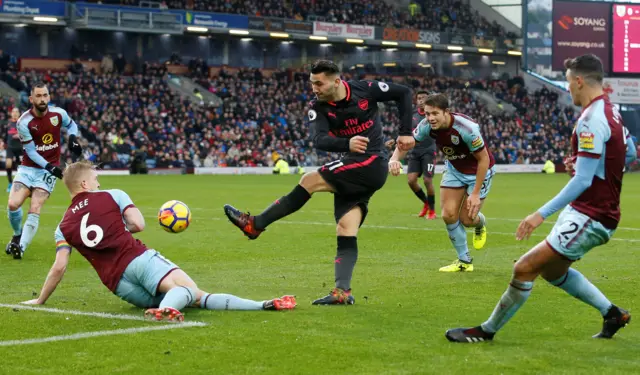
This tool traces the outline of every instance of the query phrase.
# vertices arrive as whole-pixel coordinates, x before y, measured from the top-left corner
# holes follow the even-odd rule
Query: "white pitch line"
[[[0,307],[7,308],[22,310],[36,311],[68,315],[87,316],[100,318],[113,319],[127,320],[140,321],[146,321],[142,315],[115,314],[109,313],[93,312],[89,312],[74,310],[65,310],[54,308],[39,307],[35,307],[31,305],[9,304],[0,304]]]
[[[13,309],[34,311],[68,315],[85,316],[109,319],[129,320],[136,321],[143,321],[151,323],[178,324],[183,324],[179,322],[172,322],[168,321],[158,322],[146,319],[141,315],[119,314],[96,312],[91,312],[75,310],[66,310],[54,308],[40,307],[36,307],[32,305],[12,304],[0,304],[0,308],[9,308]],[[189,322],[192,323],[202,323],[200,322]]]
[[[16,340],[0,341],[0,347],[36,344],[42,343],[64,341],[98,337],[102,336],[121,335],[133,334],[143,332],[179,329],[193,327],[202,327],[207,325],[201,322],[185,322],[187,323],[172,324],[168,324],[157,326],[142,327],[112,330],[88,332],[40,338],[30,339]]]
[[[521,222],[524,218],[505,218],[487,217],[488,220],[495,221],[517,222]],[[216,212],[222,213],[222,209],[212,208],[195,207],[190,209],[193,211]],[[300,210],[299,213],[326,214],[333,214],[333,211],[323,210]],[[617,231],[640,231],[640,228],[636,227],[622,227],[618,226]],[[414,215],[404,214],[393,214],[386,216],[403,217],[415,217]],[[136,206],[142,210],[157,211],[156,208],[144,206]],[[45,207],[56,209],[66,210],[68,206],[47,206]],[[552,225],[557,222],[553,220],[545,220],[542,224],[548,225]],[[156,219],[156,216],[148,214],[145,217]],[[47,212],[47,214],[55,214],[53,213]],[[5,209],[2,211],[6,211],[6,207]],[[218,218],[217,220],[223,220]]]
[[[445,230],[440,228],[431,228],[425,227],[421,228],[417,227],[393,226],[375,225],[363,224],[363,228],[385,229],[392,230],[404,230],[427,231],[435,231],[439,232]],[[293,225],[309,225],[336,226],[332,223],[320,222],[314,222],[310,221],[306,222],[300,221],[294,221],[282,220],[277,223]],[[494,234],[499,235],[511,236],[515,237],[515,232],[496,232],[488,230],[487,232],[489,236]],[[609,241],[632,242],[640,242],[640,239],[625,239],[613,238]],[[532,234],[532,237],[546,237],[548,234]],[[211,220],[220,221],[227,220],[222,218],[211,218]]]

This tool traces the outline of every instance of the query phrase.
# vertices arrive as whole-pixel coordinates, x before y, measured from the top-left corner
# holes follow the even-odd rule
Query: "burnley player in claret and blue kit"
[[[145,226],[144,218],[127,194],[121,190],[99,190],[98,173],[89,162],[78,162],[70,165],[64,171],[64,181],[72,200],[55,233],[56,245],[56,258],[38,298],[22,303],[29,304],[44,304],[59,284],[67,268],[72,248],[76,249],[95,269],[103,284],[113,293],[122,299],[138,307],[148,309],[144,315],[151,320],[183,321],[184,317],[182,311],[185,307],[198,307],[211,310],[289,310],[295,308],[296,302],[292,295],[265,301],[253,301],[226,294],[210,294],[200,289],[192,279],[176,265],[137,239],[131,234],[141,232]]]
[[[259,215],[254,216],[241,212],[228,204],[223,208],[228,218],[250,239],[255,239],[272,223],[299,210],[311,197],[313,193],[330,192],[334,194],[334,217],[337,224],[337,255],[335,259],[335,287],[330,294],[313,301],[317,305],[353,304],[355,300],[351,293],[351,278],[358,254],[357,233],[367,215],[369,199],[385,184],[388,173],[387,154],[384,144],[382,126],[378,119],[378,102],[395,101],[399,108],[401,122],[397,144],[404,150],[412,149],[415,142],[411,134],[412,124],[412,101],[411,90],[407,87],[395,84],[375,81],[344,81],[340,79],[338,66],[331,61],[321,60],[312,65],[310,77],[311,84],[317,99],[311,105],[308,118],[313,134],[313,144],[319,150],[345,153],[342,158],[326,164],[316,171],[305,174],[295,188],[287,195],[277,200]]]
[[[21,115],[17,123],[17,130],[24,149],[24,154],[10,191],[8,202],[8,218],[13,231],[13,236],[6,248],[6,253],[13,255],[13,259],[22,259],[38,228],[41,209],[53,191],[57,180],[63,177],[62,171],[59,167],[62,143],[61,128],[67,129],[69,143],[68,148],[77,157],[82,154],[82,149],[77,139],[78,127],[64,109],[49,106],[50,98],[47,86],[43,83],[38,83],[33,86],[29,99],[32,105],[31,109]],[[23,215],[22,206],[29,196],[31,199],[27,217],[23,227],[22,222]]]
[[[440,186],[440,197],[442,208],[442,215],[451,241],[459,257],[452,264],[439,268],[440,272],[473,272],[472,258],[469,254],[465,227],[475,228],[473,241],[474,249],[481,250],[486,242],[486,220],[480,210],[490,190],[494,172],[494,157],[486,147],[478,124],[470,118],[462,114],[449,111],[449,99],[444,94],[432,94],[425,99],[424,110],[426,116],[412,132],[417,142],[422,142],[430,138],[434,139],[437,147],[443,152],[447,164]],[[392,175],[398,175],[402,169],[400,162],[407,154],[400,149],[396,149],[389,163],[389,168]]]
[[[446,338],[453,342],[474,343],[492,340],[494,336],[513,316],[526,301],[531,293],[535,279],[540,275],[548,282],[598,310],[604,320],[602,330],[594,338],[612,338],[619,329],[627,325],[631,318],[629,312],[615,305],[607,299],[600,290],[571,265],[591,250],[608,242],[614,234],[620,220],[620,197],[627,146],[622,118],[616,109],[604,96],[602,84],[604,72],[601,61],[594,55],[585,55],[565,61],[566,75],[573,103],[582,107],[582,111],[571,137],[572,155],[575,159],[575,164],[569,166],[576,172],[559,194],[520,223],[516,235],[517,240],[528,239],[532,232],[557,211],[562,210],[550,234],[516,262],[510,284],[487,321],[477,327],[452,329],[446,332]]]

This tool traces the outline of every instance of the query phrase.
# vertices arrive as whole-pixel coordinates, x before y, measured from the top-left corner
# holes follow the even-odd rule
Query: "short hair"
[[[32,95],[36,88],[47,88],[47,85],[43,82],[40,81],[33,85],[32,90],[31,88],[31,93]]]
[[[324,73],[327,75],[335,75],[339,74],[340,70],[337,64],[332,61],[328,60],[318,60],[312,64],[311,69],[311,74],[317,74]]]
[[[421,95],[429,95],[429,93],[425,90],[420,90],[416,92],[416,96]]]
[[[426,99],[424,104],[430,106],[445,110],[449,108],[449,100],[447,96],[443,94],[439,93],[435,93],[437,94],[430,94]]]
[[[586,80],[590,80],[598,84],[602,84],[604,75],[604,71],[602,61],[595,54],[588,54],[569,59],[565,59],[564,65],[567,70],[570,69],[577,75],[582,76]]]
[[[89,161],[84,160],[67,165],[63,174],[63,181],[69,191],[72,192],[76,191],[78,188],[79,179],[82,175],[88,171],[95,170],[97,167]]]

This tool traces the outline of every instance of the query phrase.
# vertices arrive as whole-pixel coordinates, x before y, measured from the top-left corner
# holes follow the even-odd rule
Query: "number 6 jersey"
[[[148,249],[142,242],[134,238],[132,234],[126,229],[123,217],[125,210],[135,207],[131,199],[123,190],[112,190],[85,192],[79,194],[74,197],[70,206],[65,213],[55,233],[57,248],[62,247],[66,244],[78,250],[82,256],[86,258],[97,272],[103,284],[112,291],[116,289],[122,275],[129,264]]]

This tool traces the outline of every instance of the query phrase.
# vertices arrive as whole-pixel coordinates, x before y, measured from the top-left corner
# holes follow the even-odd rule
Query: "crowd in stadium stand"
[[[141,72],[132,76],[86,72],[81,69],[75,73],[5,72],[4,79],[19,84],[23,89],[20,109],[25,110],[28,105],[24,101],[32,84],[42,80],[48,84],[55,104],[66,109],[81,128],[87,159],[100,163],[107,168],[126,168],[136,163],[157,167],[271,166],[278,157],[284,157],[293,165],[312,166],[319,165],[336,157],[313,148],[305,121],[308,104],[313,97],[305,73],[276,72],[270,77],[256,69],[243,69],[233,72],[223,69],[214,78],[199,77],[198,82],[223,100],[223,105],[215,108],[178,97],[169,89],[165,66],[160,64],[145,64]],[[558,164],[569,149],[568,140],[577,115],[572,109],[560,109],[555,95],[545,90],[530,94],[517,85],[511,87],[504,81],[464,81],[452,78],[432,77],[421,83],[413,79],[403,83],[415,89],[444,92],[451,97],[453,109],[475,118],[481,125],[484,136],[498,163],[540,164],[549,159]],[[515,105],[517,111],[515,115],[499,114],[492,115],[471,94],[469,87],[487,90],[502,99]],[[399,122],[395,105],[386,105],[380,110],[386,136],[393,139]],[[8,110],[17,103],[5,97],[0,105],[0,126],[5,123]],[[64,158],[68,161],[69,156],[63,146]]]
[[[182,9],[220,13],[227,13],[266,17],[274,17],[301,20],[314,20],[330,22],[428,30],[450,31],[458,33],[475,34],[479,36],[506,36],[506,31],[496,23],[489,23],[484,19],[465,2],[458,0],[419,0],[411,1],[409,7],[393,7],[391,2],[380,0],[272,0],[261,1],[239,0],[164,0],[159,2],[161,8]],[[140,0],[102,0],[101,3],[118,3],[136,6],[140,4]]]

